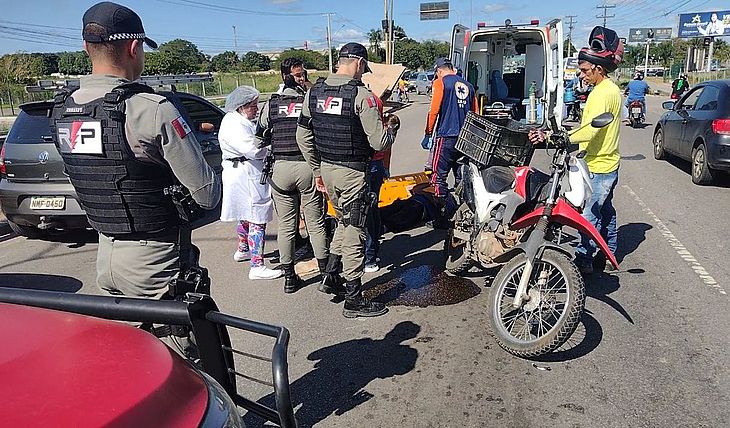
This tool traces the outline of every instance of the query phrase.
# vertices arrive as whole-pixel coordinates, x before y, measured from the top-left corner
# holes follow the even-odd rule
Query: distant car
[[[671,155],[691,161],[692,181],[696,184],[710,184],[715,178],[718,171],[730,171],[730,80],[717,80],[700,83],[677,101],[665,101],[662,106],[669,111],[663,114],[656,126],[653,140],[655,159],[664,159]]]
[[[434,79],[435,75],[433,72],[421,72],[417,75],[415,84],[416,86],[416,94],[427,94],[431,92],[432,87],[432,83]]]
[[[410,92],[412,92],[416,90],[416,82],[419,72],[415,71],[414,71],[407,74],[408,88],[406,89]]]
[[[20,235],[31,238],[44,238],[50,230],[58,229],[63,230],[87,228],[88,224],[85,213],[81,207],[74,189],[65,173],[62,159],[54,144],[49,125],[49,111],[54,106],[51,101],[28,103],[20,106],[21,111],[15,121],[0,152],[0,204],[12,230]],[[179,92],[159,92],[175,99],[175,103],[194,131],[207,161],[217,172],[221,171],[221,152],[218,141],[217,132],[224,114],[221,109],[203,98],[191,94]]]
[[[102,427],[228,427],[235,428],[244,427],[237,405],[249,410],[258,410],[263,418],[277,422],[283,427],[296,427],[296,422],[290,400],[287,363],[288,331],[284,328],[241,319],[220,313],[210,296],[188,297],[186,301],[165,301],[6,288],[0,287],[0,341],[4,344],[0,362],[0,394],[3,398],[3,426],[14,427],[38,426],[39,421],[53,421],[52,426]],[[233,352],[228,332],[243,331],[275,339],[269,371],[276,398],[276,408],[265,407],[238,394]],[[191,328],[198,343],[198,362],[183,357],[147,331],[114,320],[138,321],[142,319],[155,324],[168,325],[173,322]]]

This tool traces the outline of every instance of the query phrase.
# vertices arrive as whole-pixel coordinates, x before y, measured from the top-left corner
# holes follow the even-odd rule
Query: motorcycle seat
[[[503,192],[511,187],[515,179],[515,174],[512,168],[504,166],[491,166],[481,172],[482,178],[487,191],[491,193],[499,193]]]

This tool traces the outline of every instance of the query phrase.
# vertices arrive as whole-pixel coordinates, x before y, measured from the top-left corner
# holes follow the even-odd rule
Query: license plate
[[[30,204],[30,209],[37,210],[63,210],[65,207],[65,197],[61,196],[62,197],[32,197]]]
[[[631,112],[633,113],[640,114],[642,111],[642,109],[640,108],[632,108]]]

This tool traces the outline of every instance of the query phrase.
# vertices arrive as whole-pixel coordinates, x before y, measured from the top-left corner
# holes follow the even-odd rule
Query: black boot
[[[361,279],[351,281],[347,281],[345,284],[346,292],[347,290],[343,311],[343,316],[347,318],[366,317],[373,317],[382,315],[388,312],[388,309],[382,303],[369,301],[362,296],[362,288]]]
[[[319,268],[322,277],[322,281],[319,286],[319,291],[329,294],[340,295],[345,295],[345,289],[343,286],[344,281],[339,273],[341,269],[341,258],[339,255],[331,254],[328,259],[318,259]]]
[[[282,264],[281,267],[285,277],[284,292],[288,294],[295,292],[303,286],[303,282],[301,278],[295,273],[293,263],[286,264]]]

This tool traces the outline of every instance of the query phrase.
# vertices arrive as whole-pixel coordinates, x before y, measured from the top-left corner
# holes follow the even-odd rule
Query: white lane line
[[[683,260],[687,262],[696,275],[708,286],[715,289],[721,294],[726,295],[725,291],[719,284],[676,237],[663,222],[641,199],[628,185],[621,185],[633,198],[642,209],[654,222],[657,228],[664,238]]]

